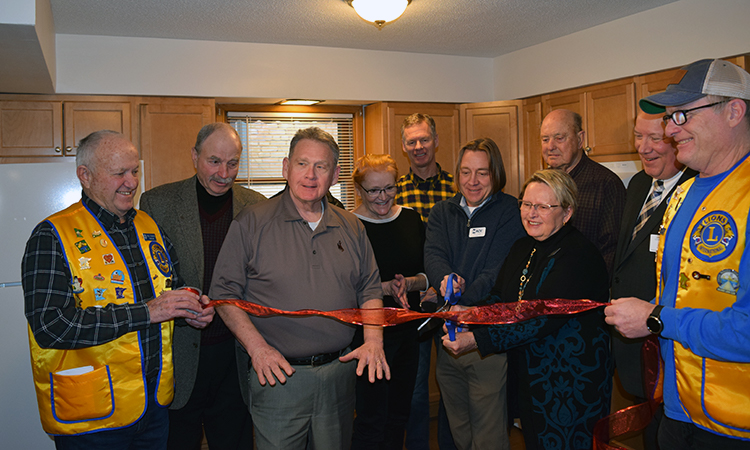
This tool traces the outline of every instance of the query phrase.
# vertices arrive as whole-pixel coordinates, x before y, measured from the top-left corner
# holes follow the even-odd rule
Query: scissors
[[[459,291],[455,293],[453,291],[453,283],[457,276],[455,273],[451,273],[448,277],[446,285],[446,289],[444,297],[445,303],[444,308],[447,309],[457,303],[461,296],[461,292]],[[446,320],[445,322],[450,341],[455,341],[455,336],[457,325],[455,321],[451,320]],[[461,331],[461,327],[458,325],[458,331]]]
[[[449,310],[451,306],[456,304],[461,295],[460,291],[457,293],[453,293],[453,281],[457,276],[455,273],[451,273],[448,278],[447,282],[446,291],[444,298],[445,301],[443,305],[434,312],[443,312]],[[456,328],[461,332],[462,327],[456,327],[455,322],[446,319],[446,326],[449,332],[449,336],[453,342],[455,339],[455,334]],[[434,318],[430,317],[425,320],[417,329],[419,332],[429,321]]]

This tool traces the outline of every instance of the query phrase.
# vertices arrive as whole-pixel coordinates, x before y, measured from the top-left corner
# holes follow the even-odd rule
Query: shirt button
[[[313,250],[312,253],[315,254],[316,254],[316,250]]]

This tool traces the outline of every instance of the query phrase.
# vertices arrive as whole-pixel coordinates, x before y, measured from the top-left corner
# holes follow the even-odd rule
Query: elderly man
[[[634,130],[635,142],[643,169],[630,180],[615,258],[611,294],[612,298],[627,297],[652,298],[656,291],[655,258],[659,230],[668,199],[679,184],[695,176],[696,172],[676,160],[675,142],[669,137],[665,136],[663,114],[648,114],[641,111],[636,118]],[[636,398],[637,404],[645,401],[649,394],[644,391],[643,369],[641,350],[644,339],[631,340],[623,337],[618,333],[613,333],[613,349],[620,381],[627,392]],[[657,418],[644,434],[645,449],[657,450],[656,436]]]
[[[244,209],[233,221],[217,261],[210,294],[213,299],[239,299],[288,311],[310,308],[324,310],[359,307],[364,308],[382,308],[382,294],[379,271],[363,225],[355,216],[325,202],[326,191],[339,179],[338,146],[332,136],[317,127],[297,131],[291,142],[289,156],[283,160],[283,173],[289,187],[282,195]],[[249,375],[252,412],[257,449],[348,448],[351,442],[354,401],[355,372],[360,376],[367,368],[370,380],[390,376],[382,345],[382,328],[365,326],[364,345],[350,352],[347,348],[352,340],[355,327],[322,317],[250,317],[237,306],[221,306],[220,315],[252,358]],[[359,359],[356,366],[346,362]]]
[[[750,293],[750,253],[747,249],[750,173],[750,74],[730,63],[720,60],[702,60],[684,67],[666,91],[640,100],[640,108],[649,113],[665,112],[666,134],[676,141],[679,161],[700,174],[677,188],[668,205],[659,237],[656,266],[659,283],[654,303],[631,297],[616,299],[605,310],[607,321],[628,338],[639,338],[651,333],[660,337],[663,371],[664,418],[659,426],[658,439],[661,450],[718,448],[735,449],[750,447],[750,391],[747,374],[750,369]]]
[[[180,258],[182,277],[186,284],[208,291],[218,254],[232,220],[244,206],[266,200],[260,193],[233,184],[238,172],[242,146],[241,141],[234,128],[224,122],[205,125],[199,132],[191,154],[197,175],[184,180],[157,187],[144,193],[140,201],[140,208],[153,217],[171,238]],[[241,394],[238,373],[239,367],[244,382],[248,356],[240,350],[235,357],[235,338],[218,316],[209,326],[202,330],[178,324],[174,333],[175,398],[170,408],[169,438],[168,447],[175,450],[199,448],[204,431],[210,448],[252,448],[252,426],[248,410]]]
[[[409,173],[401,176],[397,183],[398,192],[395,199],[397,204],[411,208],[419,212],[426,227],[431,209],[437,202],[451,198],[455,193],[453,176],[442,169],[435,159],[435,152],[439,142],[435,121],[429,114],[414,113],[404,119],[401,126],[402,148],[411,163]],[[418,370],[412,401],[410,416],[406,431],[406,447],[410,450],[429,450],[429,382],[430,360],[434,333],[428,333],[421,336]],[[438,427],[438,439],[442,450],[455,449],[444,408],[441,401],[439,412]],[[436,296],[434,289],[430,289],[422,295],[422,300],[435,300]]]
[[[544,119],[541,128],[542,155],[549,168],[564,170],[569,173],[576,183],[578,190],[578,208],[570,223],[585,235],[600,251],[606,263],[611,277],[619,229],[625,201],[625,189],[621,180],[610,170],[588,158],[583,149],[585,133],[582,128],[582,120],[580,115],[572,111],[561,109],[550,112]]]
[[[202,308],[208,299],[187,290],[171,290],[183,284],[178,272],[179,265],[171,243],[149,216],[133,208],[139,169],[138,151],[123,135],[110,131],[98,131],[81,140],[76,156],[77,174],[83,189],[82,200],[66,209],[51,216],[37,226],[28,241],[22,264],[22,276],[33,373],[40,415],[44,430],[54,437],[57,449],[91,449],[166,448],[168,416],[165,408],[173,399],[172,345],[173,319],[180,318],[195,328],[204,328],[214,316],[213,308]]]

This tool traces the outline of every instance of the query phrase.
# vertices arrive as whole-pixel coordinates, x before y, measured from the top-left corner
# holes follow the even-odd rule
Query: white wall
[[[467,57],[290,45],[72,35],[57,35],[57,92],[68,94],[179,95],[187,96],[278,98],[317,98],[337,100],[364,100],[474,102],[491,100],[493,87],[491,58]]]
[[[494,100],[521,98],[628,76],[681,66],[700,59],[729,56],[750,52],[750,0],[681,0],[674,3],[636,14],[502,56],[494,58]]]
[[[35,0],[3,0],[2,8],[0,8],[0,23],[15,24],[22,24],[33,25],[35,17]]]

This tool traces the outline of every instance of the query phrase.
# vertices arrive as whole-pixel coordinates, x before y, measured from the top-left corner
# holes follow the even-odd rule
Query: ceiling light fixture
[[[406,8],[411,2],[411,0],[347,0],[361,18],[372,23],[380,30],[384,25],[397,19],[402,15]]]
[[[316,100],[296,99],[288,99],[277,103],[279,105],[283,105],[308,106],[318,104],[324,101],[320,100]]]

